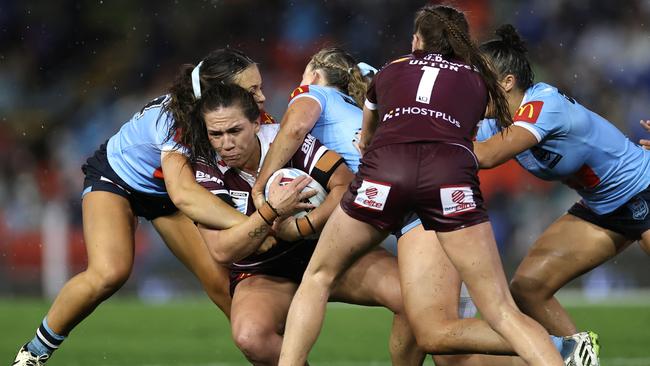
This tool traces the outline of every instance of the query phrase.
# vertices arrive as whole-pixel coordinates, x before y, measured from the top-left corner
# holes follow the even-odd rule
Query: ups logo
[[[532,123],[536,123],[537,119],[538,119],[542,109],[544,102],[542,101],[533,101],[526,103],[519,108],[513,117],[514,122],[518,121],[522,121]]]

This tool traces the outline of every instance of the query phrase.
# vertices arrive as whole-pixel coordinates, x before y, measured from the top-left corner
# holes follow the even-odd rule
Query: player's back
[[[488,97],[485,85],[479,73],[472,67],[461,62],[446,58],[439,54],[417,51],[412,54],[396,60],[384,67],[374,78],[369,88],[368,97],[369,108],[379,110],[379,126],[372,143],[370,149],[393,143],[429,141],[457,143],[471,149],[471,139],[477,124],[483,116],[486,108]]]
[[[176,144],[168,135],[173,120],[164,110],[165,103],[169,100],[169,96],[162,96],[151,101],[122,126],[118,132],[110,138],[107,144],[107,155],[109,163],[115,172],[132,188],[145,193],[156,194],[167,194],[162,178],[161,165],[161,151],[175,148]]]
[[[292,92],[289,104],[290,106],[296,99],[307,97],[317,101],[321,107],[321,113],[310,133],[328,148],[340,154],[353,172],[357,171],[360,159],[360,155],[353,143],[356,133],[361,129],[362,117],[362,111],[351,97],[341,92],[334,87],[314,85],[305,85],[297,88]]]

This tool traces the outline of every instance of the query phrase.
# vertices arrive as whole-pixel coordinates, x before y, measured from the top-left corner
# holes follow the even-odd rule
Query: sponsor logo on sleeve
[[[357,194],[354,201],[356,205],[378,211],[383,211],[388,197],[391,186],[386,184],[371,181],[363,180],[361,186],[357,189]]]
[[[474,201],[472,188],[468,186],[452,186],[450,187],[445,187],[440,189],[440,193],[443,215],[448,216],[454,216],[464,212],[473,210],[477,207]]]
[[[239,191],[231,190],[230,189],[229,194],[237,210],[244,214],[247,214],[247,212],[249,192],[243,191]]]
[[[515,114],[513,119],[516,123],[516,121],[520,121],[532,123],[536,123],[538,119],[542,109],[544,102],[542,101],[532,101],[527,103],[526,103],[519,108]]]
[[[309,86],[307,85],[302,85],[304,86],[300,86],[294,89],[290,95],[289,101],[290,100],[301,94],[309,92]]]

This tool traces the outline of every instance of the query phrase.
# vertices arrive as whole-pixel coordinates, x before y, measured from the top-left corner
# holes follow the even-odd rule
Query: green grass
[[[226,366],[247,364],[231,341],[229,327],[223,315],[205,299],[193,299],[158,305],[144,304],[135,300],[116,298],[108,301],[74,331],[61,349],[55,355],[49,365],[203,365]],[[389,365],[389,358],[386,346],[391,318],[390,312],[382,309],[335,305],[329,308],[325,326],[318,343],[310,358],[312,365]],[[641,304],[624,306],[574,306],[569,309],[580,327],[593,329],[601,335],[603,366],[633,366],[650,365],[650,306]],[[49,303],[33,300],[0,300],[0,363],[8,364],[21,344],[32,337]]]

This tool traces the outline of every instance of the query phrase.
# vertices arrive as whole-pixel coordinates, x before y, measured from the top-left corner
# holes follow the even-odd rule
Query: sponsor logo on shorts
[[[231,190],[230,189],[229,194],[232,200],[235,205],[235,208],[242,213],[245,214],[247,213],[248,202],[249,192],[243,191],[239,191]]]
[[[630,210],[632,214],[633,219],[638,220],[644,220],[646,217],[649,211],[647,203],[644,199],[640,198],[636,198],[634,201],[630,202],[627,206]]]
[[[386,184],[364,180],[358,190],[354,202],[359,206],[378,211],[383,211],[388,197],[391,186]]]
[[[474,201],[472,188],[468,186],[453,186],[451,187],[445,187],[440,189],[440,193],[443,215],[448,216],[452,216],[464,212],[473,210],[477,207]]]

